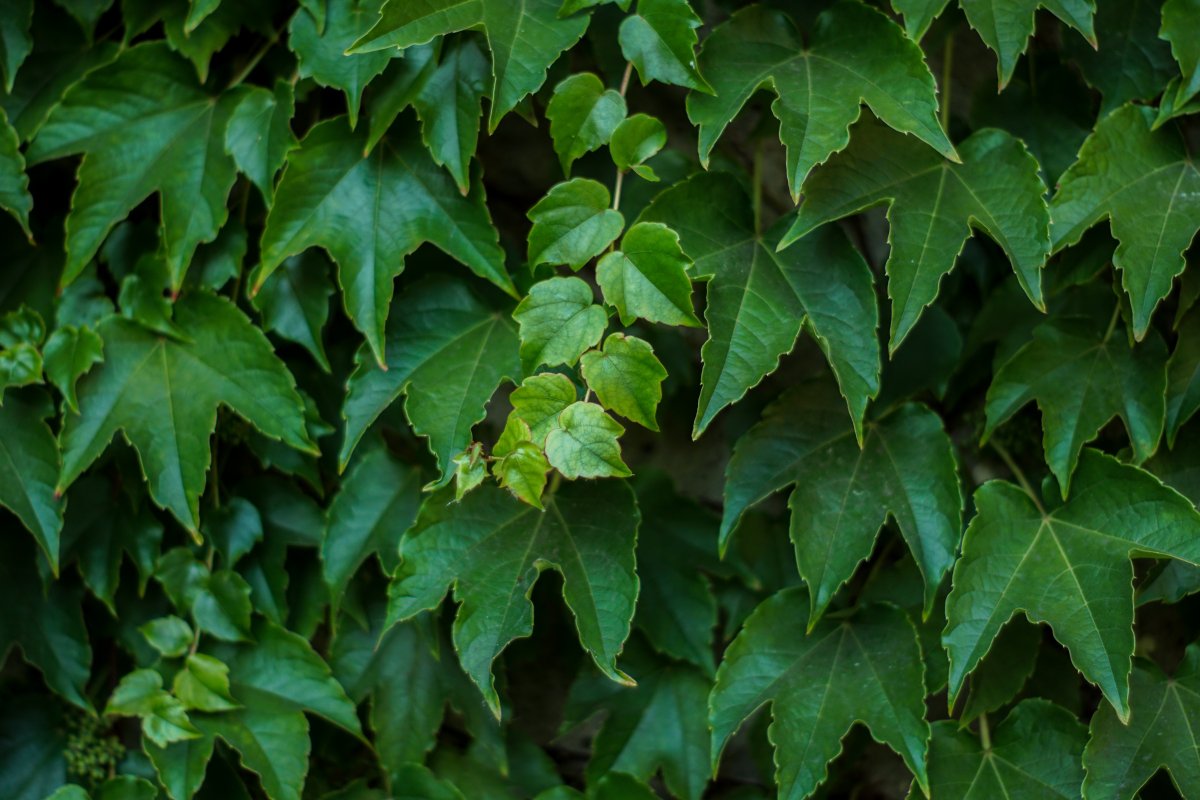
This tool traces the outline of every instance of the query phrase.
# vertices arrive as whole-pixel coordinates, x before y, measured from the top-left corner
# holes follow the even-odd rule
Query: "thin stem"
[[[613,196],[612,209],[615,210],[619,210],[619,207],[624,179],[625,171],[618,169],[616,173]]]
[[[279,40],[283,30],[289,26],[296,13],[300,13],[298,8],[281,26],[276,29],[263,45],[251,58],[243,68],[234,77],[227,86],[226,90],[231,89],[241,84],[250,74],[266,54]]]
[[[1023,490],[1031,499],[1043,517],[1047,513],[1039,496],[1035,491],[1022,470],[1005,447],[994,440],[990,440],[989,444],[1000,457]]]
[[[626,95],[632,74],[633,64],[630,60],[626,65],[619,88],[619,94],[624,98]]]
[[[985,752],[991,750],[990,730],[986,713],[979,716],[979,733],[982,745]]]
[[[944,47],[941,81],[942,101],[940,112],[940,120],[943,130],[948,126],[952,95],[952,72],[955,38],[953,32],[947,35]]]
[[[1119,299],[1118,299],[1103,339],[1103,343],[1107,344],[1107,342],[1114,332],[1117,323],[1120,317],[1121,304]]]

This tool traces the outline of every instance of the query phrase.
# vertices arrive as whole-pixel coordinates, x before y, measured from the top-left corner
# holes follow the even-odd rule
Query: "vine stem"
[[[940,125],[945,129],[949,121],[950,110],[952,95],[952,70],[955,40],[953,33],[947,35],[943,53],[943,59],[941,80],[942,102],[940,113]]]
[[[629,84],[631,79],[633,67],[632,61],[628,61],[624,70],[619,88],[619,93],[623,99],[626,96]]]
[[[1106,344],[1114,332],[1118,321],[1120,317],[1121,304],[1119,299],[1118,299],[1104,336],[1103,341]]]
[[[993,440],[989,440],[989,444],[999,456],[1016,479],[1023,490],[1030,498],[1043,516],[1047,513],[1038,495],[1034,490],[1023,471],[1004,446]]]
[[[286,21],[279,26],[239,72],[234,77],[226,87],[226,91],[240,85],[250,74],[266,54],[279,40],[284,30],[290,25],[292,20],[300,10],[299,7]]]
[[[985,752],[991,750],[990,729],[986,713],[979,716],[979,733],[982,745]]]

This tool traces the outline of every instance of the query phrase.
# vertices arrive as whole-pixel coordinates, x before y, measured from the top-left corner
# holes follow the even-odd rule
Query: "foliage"
[[[565,800],[879,798],[1200,798],[1200,195],[1200,0],[4,0],[0,7],[0,593],[0,790],[2,800]]]

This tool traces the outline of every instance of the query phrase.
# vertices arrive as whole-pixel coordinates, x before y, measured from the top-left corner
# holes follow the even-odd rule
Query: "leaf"
[[[27,237],[32,240],[32,234],[29,227],[29,218],[33,205],[33,200],[29,190],[29,182],[25,172],[25,159],[20,150],[20,141],[17,133],[10,123],[6,113],[0,108],[0,207],[7,211],[19,222]]]
[[[207,712],[218,712],[232,710],[239,707],[230,694],[229,669],[223,662],[198,652],[188,656],[183,668],[177,672],[173,681],[173,693],[187,708]]]
[[[442,42],[440,38],[432,43],[414,46],[396,54],[380,77],[374,83],[367,109],[368,123],[367,152],[372,151],[404,109],[412,105],[426,88],[434,71],[438,69],[438,57]],[[442,110],[441,103],[436,103],[437,109]]]
[[[1025,686],[1035,670],[1041,647],[1042,634],[1040,627],[1017,621],[1005,626],[997,637],[997,644],[970,677],[970,693],[958,719],[958,726],[960,730],[979,717],[996,711],[1013,701]],[[935,641],[936,653],[941,654],[940,642]]]
[[[847,420],[840,414],[838,398],[828,382],[817,382],[791,390],[765,411],[762,420],[739,440],[728,466],[724,508],[719,543],[723,554],[746,508],[792,484],[790,530],[800,574],[811,589],[810,629],[815,625],[841,585],[851,578],[858,564],[869,557],[880,529],[889,517],[895,520],[925,581],[924,614],[930,614],[941,580],[953,564],[961,530],[962,498],[953,446],[938,416],[921,404],[907,403],[865,425],[861,449]]]
[[[1167,397],[1166,420],[1167,443],[1173,448],[1180,429],[1200,408],[1200,311],[1193,311],[1185,316],[1178,326],[1179,334],[1175,349],[1168,360],[1166,393]]]
[[[670,325],[701,326],[693,310],[691,281],[687,272],[692,263],[681,248],[679,235],[664,224],[640,221],[627,231],[621,241],[621,249],[607,254],[597,263],[596,276],[606,302],[617,308],[622,324],[630,325],[638,318]]]
[[[178,658],[185,655],[193,639],[193,633],[191,627],[183,620],[175,616],[165,616],[148,622],[138,628],[150,645],[162,655],[169,658]]]
[[[1134,334],[1139,340],[1145,336],[1157,304],[1170,293],[1174,278],[1185,269],[1184,255],[1200,224],[1200,174],[1175,132],[1151,130],[1153,111],[1126,105],[1101,120],[1081,148],[1078,160],[1062,177],[1051,205],[1051,236],[1054,252],[1078,243],[1088,229],[1107,218],[1118,245],[1112,259],[1131,302]]]
[[[312,78],[320,85],[343,90],[347,100],[349,128],[356,128],[362,93],[367,84],[384,70],[393,54],[387,52],[347,53],[348,49],[373,25],[378,17],[383,0],[325,0],[326,16],[322,25],[309,13],[298,13],[293,16],[289,28],[289,46],[297,57],[300,78]]]
[[[924,718],[925,689],[918,638],[912,624],[901,610],[880,605],[860,611],[849,621],[821,623],[806,635],[804,624],[805,592],[797,587],[776,593],[756,608],[726,652],[709,699],[709,722],[712,729],[712,761],[715,768],[729,739],[749,715],[765,704],[771,704],[771,722],[768,735],[775,748],[776,781],[780,797],[799,798],[808,796],[825,780],[828,765],[841,751],[841,739],[856,722],[865,724],[874,738],[895,750],[927,794],[929,785],[925,765],[930,729]]]
[[[418,469],[406,466],[381,446],[366,453],[345,477],[341,489],[330,506],[321,551],[324,578],[330,592],[334,620],[348,584],[356,571],[373,554],[377,554],[388,571],[394,567],[402,535],[415,520],[420,503],[420,474]]]
[[[936,88],[918,47],[884,14],[854,0],[842,0],[819,16],[806,44],[788,15],[756,5],[739,11],[706,38],[699,56],[700,71],[707,76],[716,95],[691,92],[686,100],[689,119],[699,127],[700,162],[707,166],[713,147],[729,124],[759,87],[769,87],[777,95],[771,110],[781,123],[780,138],[787,150],[786,163],[788,186],[796,199],[811,169],[850,143],[849,126],[859,117],[864,101],[879,119],[902,133],[911,133],[947,158],[958,160],[954,149],[938,122]]]
[[[451,584],[460,607],[453,629],[454,644],[465,670],[482,692],[492,713],[499,718],[500,706],[491,671],[493,661],[510,641],[531,634],[533,618],[529,594],[540,572],[549,567],[563,574],[563,596],[572,611],[581,642],[602,672],[613,680],[627,681],[614,662],[629,631],[638,585],[634,567],[634,549],[639,516],[632,491],[621,482],[564,483],[540,511],[517,500],[499,488],[483,486],[458,504],[446,505],[444,494],[432,496],[423,506],[415,526],[407,532],[401,546],[402,561],[389,590],[388,623],[408,619],[423,610],[437,608]],[[500,613],[480,614],[486,608]]]
[[[33,0],[14,0],[10,3],[5,3],[0,12],[0,74],[3,78],[5,91],[11,93],[20,67],[33,48],[33,41],[30,35],[30,30],[34,6]]]
[[[602,350],[591,350],[581,356],[580,367],[589,388],[594,391],[604,407],[651,430],[658,430],[656,411],[662,396],[661,384],[669,374],[655,355],[651,346],[642,339],[615,332],[606,339]]]
[[[626,117],[627,111],[624,97],[615,90],[605,88],[603,82],[593,73],[585,72],[571,75],[556,86],[545,112],[550,124],[550,133],[564,173],[569,177],[572,163],[583,155],[607,144],[616,128]]]
[[[545,373],[528,377],[509,396],[516,416],[528,425],[532,442],[543,447],[549,433],[560,427],[559,418],[564,410],[579,399],[575,385],[566,376],[555,373]]]
[[[411,101],[422,123],[422,138],[435,162],[445,167],[452,175],[461,193],[467,196],[470,188],[470,164],[477,148],[481,113],[481,99],[486,92],[487,61],[475,39],[461,36],[445,43],[436,66],[424,81],[421,89]]]
[[[249,641],[252,609],[250,598],[250,587],[240,575],[227,569],[212,571],[208,565],[199,561],[186,547],[178,547],[166,553],[158,560],[154,575],[179,613],[190,613],[195,626],[217,638],[228,641]]]
[[[654,80],[712,94],[713,90],[697,69],[695,50],[698,39],[696,30],[701,27],[702,21],[693,10],[688,0],[638,0],[637,13],[627,16],[619,28],[619,41],[624,58],[636,67],[643,87]]]
[[[200,738],[201,734],[190,721],[182,702],[162,689],[162,676],[153,669],[139,669],[125,675],[113,691],[104,712],[106,715],[139,717],[142,721],[142,733],[158,747],[165,747],[174,742]]]
[[[667,132],[662,122],[656,118],[639,112],[630,116],[621,122],[613,132],[609,144],[611,156],[618,169],[622,171],[632,169],[642,177],[651,180],[657,179],[649,167],[643,166],[644,162],[659,152],[667,144]]]
[[[292,85],[285,81],[277,81],[273,91],[253,86],[243,95],[232,112],[225,133],[225,148],[236,164],[238,169],[252,181],[269,205],[273,197],[275,176],[283,165],[288,153],[297,143],[291,128],[291,120],[294,113],[294,94]]]
[[[1167,350],[1156,333],[1135,348],[1128,347],[1126,337],[1101,330],[1095,320],[1071,319],[1046,322],[1034,329],[1033,338],[997,370],[987,394],[985,439],[1029,402],[1036,399],[1043,418],[1043,445],[1046,461],[1059,483],[1065,500],[1080,452],[1114,416],[1121,418],[1133,446],[1135,462],[1140,463],[1154,453],[1164,426]]]
[[[318,245],[326,250],[337,264],[346,308],[351,320],[363,332],[377,360],[384,364],[384,336],[394,279],[403,271],[405,256],[427,241],[510,294],[514,293],[487,209],[481,184],[477,184],[467,197],[462,197],[449,177],[435,165],[413,131],[402,132],[364,156],[364,136],[352,132],[341,117],[317,124],[289,157],[262,235],[262,263],[253,276],[255,293],[286,258]]]
[[[380,370],[364,346],[356,357],[356,368],[350,377],[343,413],[347,428],[338,460],[342,470],[370,425],[404,393],[406,416],[418,434],[429,437],[430,451],[436,456],[441,475],[437,485],[443,485],[451,479],[450,461],[471,441],[471,429],[484,418],[486,404],[501,383],[521,376],[517,335],[506,309],[480,299],[465,283],[438,276],[412,285],[396,300],[386,342],[390,369]]]
[[[8,693],[0,720],[0,790],[4,797],[14,800],[43,800],[66,781],[65,734],[61,727],[61,710],[46,702],[43,695],[32,693],[23,694]]]
[[[188,6],[181,0],[169,0],[165,3],[146,2],[155,18],[161,18],[167,43],[175,51],[189,60],[193,65],[201,83],[207,82],[211,60],[244,26],[255,28],[265,35],[271,33],[269,7],[262,4],[230,3],[222,5],[190,31],[187,27]],[[127,0],[122,5],[130,5],[134,0]]]
[[[57,328],[47,341],[43,351],[45,373],[47,378],[62,394],[69,409],[75,413],[79,411],[76,389],[77,381],[95,365],[103,361],[103,343],[98,335],[87,327],[77,327],[69,325]]]
[[[61,435],[63,459],[58,485],[62,492],[105,450],[117,430],[121,430],[138,452],[152,500],[194,531],[199,527],[199,502],[211,456],[208,439],[215,427],[218,405],[227,405],[265,434],[299,450],[315,452],[304,427],[303,407],[290,374],[273,353],[265,337],[230,303],[202,292],[190,294],[175,304],[175,321],[190,341],[184,342],[160,337],[121,317],[108,317],[97,331],[105,343],[105,360],[79,382],[79,415],[67,415]]]
[[[582,36],[588,25],[587,16],[559,18],[559,0],[524,0],[516,10],[505,0],[430,0],[417,4],[404,0],[390,0],[383,7],[379,21],[349,49],[352,53],[376,51],[394,47],[402,49],[428,42],[436,36],[481,26],[487,37],[492,56],[492,81],[489,131],[494,131],[502,118],[526,96],[542,88],[548,69],[561,53],[574,45]]]
[[[592,179],[576,178],[553,186],[545,197],[530,210],[527,216],[533,223],[528,240],[528,261],[531,268],[543,264],[566,264],[576,271],[616,240],[624,226],[624,217],[610,206],[610,196],[607,188]]]
[[[150,42],[126,49],[115,61],[88,74],[68,91],[39,131],[26,156],[31,164],[84,153],[66,226],[67,259],[59,282],[64,286],[79,276],[114,226],[154,192],[159,194],[162,213],[161,237],[172,291],[178,292],[197,245],[214,240],[227,218],[226,200],[237,173],[234,162],[224,151],[224,131],[240,93],[228,92],[215,99],[198,86],[191,69],[161,42]]]
[[[1101,117],[1130,100],[1147,100],[1157,95],[1176,70],[1171,58],[1171,48],[1159,36],[1162,0],[1098,0],[1093,43],[1085,45],[1076,41],[1069,42],[1066,49],[1078,66],[1088,84],[1098,89],[1103,97]]]
[[[250,302],[262,314],[262,328],[303,346],[325,372],[331,371],[322,338],[322,333],[329,316],[329,299],[336,292],[329,278],[329,259],[322,251],[309,249],[297,255],[288,257],[262,286]]]
[[[1200,21],[1200,6],[1193,0],[1167,0],[1162,4],[1159,36],[1170,43],[1172,52],[1182,71],[1181,84],[1173,99],[1172,111],[1182,110],[1200,91],[1200,45],[1195,34]]]
[[[520,329],[520,355],[524,371],[531,374],[538,366],[574,365],[584,351],[598,344],[607,326],[607,316],[603,308],[593,302],[593,291],[587,283],[577,277],[556,277],[535,283],[512,314]]]
[[[1128,719],[1130,659],[1134,651],[1132,569],[1128,559],[1133,553],[1200,563],[1200,516],[1190,502],[1141,470],[1092,450],[1085,450],[1079,462],[1070,499],[1060,507],[1045,513],[1018,487],[1002,481],[990,481],[978,489],[973,500],[978,512],[965,533],[961,557],[955,566],[943,642],[950,658],[949,699],[957,697],[965,678],[986,653],[999,630],[1019,610],[1033,623],[1047,622],[1085,678],[1098,686],[1122,719]]]
[[[805,188],[805,198],[795,223],[781,242],[782,248],[820,225],[884,203],[888,208],[890,254],[885,266],[892,309],[889,349],[893,354],[937,294],[943,277],[950,272],[973,228],[983,230],[1003,248],[1028,298],[1040,309],[1044,309],[1040,272],[1049,252],[1048,217],[1037,163],[1019,140],[996,128],[978,131],[959,145],[961,164],[951,164],[911,138],[898,135],[881,125],[859,125],[851,146],[814,171]]]
[[[567,407],[559,416],[558,425],[547,435],[545,453],[547,461],[568,479],[606,477],[625,477],[632,474],[621,458],[619,439],[625,429],[596,404],[587,402],[576,402]]]
[[[1153,664],[1138,660],[1131,674],[1130,700],[1133,714],[1123,723],[1110,708],[1101,707],[1092,718],[1089,742],[1082,756],[1086,773],[1082,788],[1088,800],[1127,800],[1134,797],[1159,768],[1165,768],[1183,797],[1193,795],[1200,784],[1200,769],[1196,763],[1197,740],[1193,722],[1200,713],[1200,645],[1193,643],[1187,647],[1183,660],[1170,679]]]
[[[5,401],[0,407],[0,505],[12,511],[31,534],[57,575],[59,562],[59,549],[65,503],[56,491],[55,486],[60,460],[58,445],[45,420],[54,412],[44,395],[9,393]]]
[[[934,723],[929,755],[929,796],[953,800],[964,798],[1003,797],[1013,800],[1043,800],[1047,798],[1078,798],[1083,777],[1080,758],[1085,742],[1085,730],[1070,712],[1045,700],[1029,699],[1017,705],[997,727],[990,742],[982,742],[971,733],[959,729],[954,720]],[[914,788],[909,798],[920,796]]]
[[[521,441],[492,464],[492,472],[497,478],[501,486],[507,489],[518,499],[538,509],[544,508],[541,499],[551,466],[542,450],[530,441]]]

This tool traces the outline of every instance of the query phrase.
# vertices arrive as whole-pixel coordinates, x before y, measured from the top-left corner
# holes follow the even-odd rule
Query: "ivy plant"
[[[1200,113],[1200,1],[1158,0],[3,0],[0,13],[0,796],[4,800],[800,800],[806,798],[1200,799]]]

